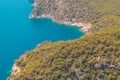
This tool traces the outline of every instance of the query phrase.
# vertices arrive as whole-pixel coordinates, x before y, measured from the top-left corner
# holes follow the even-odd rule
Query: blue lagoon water
[[[55,41],[64,40],[75,39],[83,35],[85,33],[80,32],[78,28],[76,27],[69,27],[64,25],[60,25],[53,22],[49,19],[29,20],[29,18],[28,17],[32,9],[31,4],[29,1],[30,0],[0,0],[0,80],[6,80],[6,78],[10,75],[10,71],[13,65],[15,59],[18,59],[26,50],[30,50],[34,48],[38,43],[42,43],[44,41]]]

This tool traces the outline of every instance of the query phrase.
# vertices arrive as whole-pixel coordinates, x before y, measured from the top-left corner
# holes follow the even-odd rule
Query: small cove
[[[51,41],[53,42],[61,40],[71,40],[76,39],[84,35],[84,33],[80,32],[78,27],[72,26],[71,28],[69,25],[69,27],[65,25],[61,25],[53,22],[49,19],[35,19],[29,20],[28,15],[29,17],[30,12],[32,11],[32,7],[30,7],[31,3],[30,4],[29,0],[11,0],[13,1],[8,0],[4,0],[4,2],[2,1],[0,1],[0,38],[0,75],[0,80],[6,80],[6,79],[9,75],[15,59],[19,58],[25,51],[29,50],[34,49],[36,45],[45,41]]]

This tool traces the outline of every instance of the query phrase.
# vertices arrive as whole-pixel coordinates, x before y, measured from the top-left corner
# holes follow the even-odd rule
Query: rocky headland
[[[89,32],[93,31],[93,26],[91,20],[91,19],[96,16],[94,14],[93,16],[94,10],[91,9],[88,5],[84,4],[78,0],[70,1],[72,0],[67,1],[69,0],[58,0],[60,1],[56,0],[35,0],[33,5],[32,5],[34,8],[29,17],[30,19],[33,18],[49,18],[53,20],[53,21],[58,23],[60,24],[64,24],[72,26],[76,26],[80,27],[80,30],[84,32]]]

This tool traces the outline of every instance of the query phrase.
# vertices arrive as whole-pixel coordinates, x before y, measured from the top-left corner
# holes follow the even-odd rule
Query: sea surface
[[[65,25],[61,25],[53,22],[49,19],[33,19],[31,20],[28,18],[30,13],[32,10],[31,2],[28,2],[31,0],[0,0],[0,80],[6,80],[6,78],[10,75],[10,71],[13,65],[14,61],[20,57],[25,51],[29,50],[34,49],[37,44],[46,41],[51,41],[53,42],[61,40],[69,40],[78,38],[84,35],[84,33],[80,32],[78,28],[74,26],[74,27],[67,26]]]

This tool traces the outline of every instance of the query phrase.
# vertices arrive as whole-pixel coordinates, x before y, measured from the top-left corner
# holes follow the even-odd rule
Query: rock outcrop
[[[93,26],[91,21],[94,16],[95,18],[95,15],[93,15],[94,11],[95,10],[93,10],[86,4],[84,3],[83,5],[82,2],[79,0],[35,0],[34,4],[33,5],[34,8],[29,17],[30,18],[50,18],[54,21],[61,24],[72,25],[80,27],[83,32],[89,32],[93,30],[92,26],[93,28]]]

